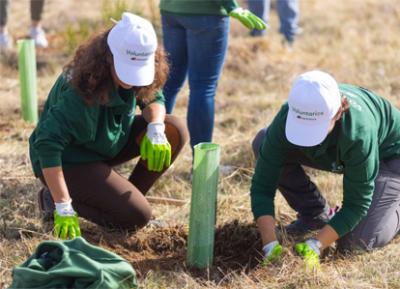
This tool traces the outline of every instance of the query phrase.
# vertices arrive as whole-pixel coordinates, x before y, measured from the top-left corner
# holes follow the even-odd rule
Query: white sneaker
[[[36,47],[43,48],[47,48],[48,46],[48,41],[46,38],[46,36],[44,30],[40,27],[32,27],[30,31],[30,38],[34,40]]]
[[[299,35],[303,34],[304,30],[302,27],[297,27],[295,34],[298,35]]]
[[[10,36],[9,36],[7,32],[1,32],[0,35],[0,51],[3,51],[8,50],[12,48],[12,40]]]

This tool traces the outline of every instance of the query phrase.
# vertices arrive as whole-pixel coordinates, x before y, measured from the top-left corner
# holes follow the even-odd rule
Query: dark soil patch
[[[262,257],[261,251],[261,241],[255,225],[243,223],[235,220],[233,222],[224,224],[217,227],[215,236],[214,259],[214,263],[212,267],[207,270],[199,270],[187,267],[185,260],[186,258],[187,239],[188,233],[187,227],[180,225],[169,227],[149,226],[139,231],[135,234],[131,234],[119,232],[109,232],[101,230],[85,230],[84,235],[86,239],[90,242],[107,248],[131,262],[140,277],[144,277],[149,270],[174,271],[183,270],[202,281],[206,281],[211,280],[219,282],[228,274],[234,272],[242,272],[246,274],[250,273],[259,264]]]

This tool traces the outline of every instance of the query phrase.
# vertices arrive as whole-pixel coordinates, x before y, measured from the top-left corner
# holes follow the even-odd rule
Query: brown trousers
[[[109,161],[103,161],[87,163],[74,166],[63,170],[67,186],[73,202],[72,204],[79,216],[87,219],[97,224],[104,226],[131,230],[139,228],[147,224],[152,215],[150,205],[144,196],[160,176],[164,173],[166,169],[161,172],[152,172],[148,171],[146,162],[142,160],[139,161],[128,179],[123,177],[113,170],[113,166],[121,164],[139,156],[140,154],[140,142],[146,131],[147,123],[142,116],[136,116],[130,133],[130,137],[127,144],[115,158]],[[188,139],[188,134],[185,126],[183,122],[174,116],[167,115],[165,120],[166,132],[165,132],[172,149],[172,164]]]

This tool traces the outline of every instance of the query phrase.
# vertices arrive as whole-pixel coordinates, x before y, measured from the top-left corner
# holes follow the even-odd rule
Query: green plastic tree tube
[[[36,59],[35,51],[35,47],[34,40],[27,39],[17,41],[18,50],[19,70],[20,87],[21,101],[22,115],[24,120],[28,122],[36,124],[38,119],[38,112],[37,89]]]
[[[201,269],[210,267],[213,261],[215,225],[216,221],[216,212],[217,192],[219,172],[220,152],[220,145],[212,143],[201,143],[194,146],[194,159],[192,185],[191,208],[190,212],[189,229],[187,256],[187,262],[189,266],[195,267]]]

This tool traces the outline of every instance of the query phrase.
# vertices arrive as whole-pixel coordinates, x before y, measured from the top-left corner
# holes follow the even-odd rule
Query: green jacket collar
[[[337,136],[339,132],[340,128],[340,120],[335,126],[332,132],[328,134],[328,135],[323,142],[315,147],[307,148],[307,150],[311,150],[310,151],[315,158],[317,158],[325,154],[330,147],[337,144]]]
[[[125,113],[129,111],[135,106],[134,95],[134,91],[131,89],[128,90],[120,88],[115,88],[110,92],[109,97],[109,102],[105,105],[112,108],[117,113]]]

